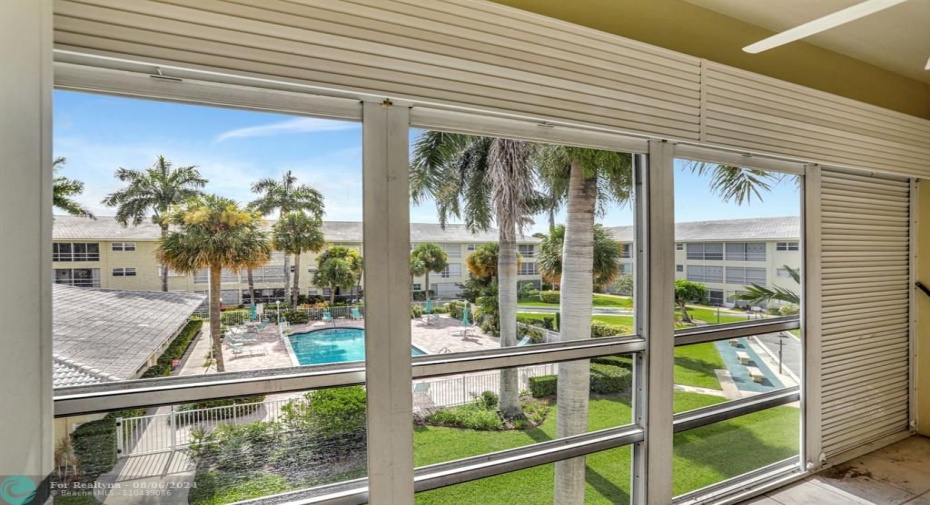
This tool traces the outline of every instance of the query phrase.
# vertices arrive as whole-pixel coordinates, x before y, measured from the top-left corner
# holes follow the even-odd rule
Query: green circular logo
[[[18,475],[6,478],[0,485],[0,497],[7,503],[11,505],[24,505],[32,501],[35,496],[37,488],[36,484],[30,479],[24,476]]]

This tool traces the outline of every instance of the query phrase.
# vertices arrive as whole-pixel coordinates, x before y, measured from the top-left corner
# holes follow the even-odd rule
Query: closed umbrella
[[[466,302],[464,307],[462,321],[463,326],[468,326],[471,324],[469,320],[468,311],[468,303]]]
[[[430,314],[432,313],[432,309],[431,300],[427,297],[424,309],[424,313],[426,314]]]

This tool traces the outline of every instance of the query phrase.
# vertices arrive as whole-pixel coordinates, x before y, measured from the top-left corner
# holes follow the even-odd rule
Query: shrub
[[[481,407],[489,410],[498,408],[499,402],[499,396],[495,392],[491,391],[485,391],[475,398],[475,403]]]
[[[560,291],[539,291],[539,297],[540,301],[544,303],[555,304],[560,304]]]
[[[322,437],[332,437],[360,432],[364,432],[366,425],[366,394],[364,389],[359,386],[345,387],[320,390],[306,395],[303,399],[290,402],[283,407],[283,420],[289,427],[299,429],[311,429]]]
[[[187,324],[158,358],[156,364],[151,367],[144,372],[141,378],[150,378],[168,376],[171,372],[171,367],[173,360],[182,358],[193,340],[202,328],[203,324],[203,320],[191,320]]]
[[[448,312],[452,318],[456,319],[461,320],[464,312],[465,307],[465,303],[461,302],[451,302],[444,305],[448,310]]]
[[[592,393],[605,394],[620,393],[630,390],[632,383],[632,374],[631,370],[615,366],[597,363],[591,363],[590,389]]]
[[[535,398],[540,398],[557,395],[557,375],[545,375],[547,376],[530,377],[528,381],[531,396]]]
[[[116,424],[114,419],[105,417],[104,419],[83,423],[71,433],[71,440],[79,471],[87,478],[93,480],[98,476],[111,470],[117,462]]]
[[[411,319],[415,319],[420,318],[423,314],[423,308],[418,305],[411,305],[410,314]]]
[[[590,370],[590,391],[599,394],[608,394],[625,392],[631,388],[632,382],[632,371],[624,367],[601,363],[592,363]],[[557,375],[545,375],[547,376],[531,377],[529,381],[530,393],[535,399],[557,395]]]
[[[797,315],[800,311],[800,306],[793,304],[788,304],[779,308],[778,311],[780,315],[785,316]]]
[[[496,430],[502,428],[502,420],[496,410],[492,409],[487,409],[476,403],[472,403],[463,406],[439,409],[429,414],[424,421],[429,424],[451,427],[465,428],[479,430]]]
[[[622,355],[614,355],[610,356],[603,356],[590,359],[591,363],[616,366],[632,371],[633,367],[633,361],[631,357]]]
[[[521,285],[520,286],[518,282],[518,298],[523,299],[527,299],[536,298],[539,296],[539,292],[531,282],[527,282]]]
[[[538,326],[544,328],[548,330],[554,330],[555,317],[549,316],[545,316],[541,318],[536,318],[521,316],[518,315],[516,319],[518,323],[528,324],[529,325]]]
[[[591,334],[592,338],[606,337],[624,335],[628,335],[632,333],[632,330],[628,327],[621,325],[615,325],[595,320],[596,321],[592,321],[591,330]]]

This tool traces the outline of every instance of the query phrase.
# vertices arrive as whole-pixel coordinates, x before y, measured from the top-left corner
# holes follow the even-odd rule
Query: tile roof
[[[154,241],[160,238],[160,227],[148,221],[136,226],[124,227],[111,216],[98,216],[96,220],[71,216],[54,216],[53,240],[127,240]],[[469,233],[464,224],[447,224],[444,230],[439,224],[427,223],[411,223],[411,242],[445,242],[449,243],[496,242],[499,234],[496,229],[474,234]],[[362,223],[349,221],[324,221],[323,226],[326,240],[332,242],[362,243]],[[533,243],[540,241],[528,234],[522,238],[518,238],[518,242]],[[270,229],[276,221],[268,220],[263,223],[265,229]]]
[[[118,379],[110,375],[97,370],[53,354],[53,387],[57,388],[71,386],[78,386],[113,381]]]
[[[675,223],[675,241],[679,242],[690,241],[723,241],[746,240],[800,240],[800,217],[788,217],[758,218],[689,222]],[[607,228],[616,240],[620,242],[631,242],[633,238],[633,226],[620,226]]]
[[[53,351],[63,362],[77,364],[85,370],[93,369],[94,373],[107,375],[114,380],[130,379],[157,350],[183,326],[205,297],[197,294],[108,290],[57,285],[53,286]]]

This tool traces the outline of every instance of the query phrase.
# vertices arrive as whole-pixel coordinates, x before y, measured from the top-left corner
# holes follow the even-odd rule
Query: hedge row
[[[539,297],[540,301],[544,303],[555,304],[560,304],[560,291],[539,291]]]
[[[551,316],[544,316],[541,318],[537,318],[522,316],[517,315],[516,320],[519,324],[520,323],[541,327],[548,330],[555,330],[555,317]]]
[[[84,477],[93,480],[98,476],[111,470],[117,462],[116,422],[113,418],[105,417],[104,419],[83,423],[70,434],[74,454],[77,459],[77,465]]]
[[[594,338],[627,335],[631,334],[632,332],[631,328],[621,325],[616,325],[594,320],[591,326],[591,337]]]
[[[174,360],[183,357],[194,338],[202,328],[203,320],[191,320],[187,324],[157,360],[156,364],[144,372],[141,378],[150,378],[168,376],[171,372],[171,365]]]
[[[590,367],[590,391],[599,394],[609,394],[626,392],[632,387],[632,371],[624,367],[601,363],[592,363]],[[557,394],[557,375],[547,375],[545,376],[533,377],[529,379],[530,394],[535,398],[553,396]]]
[[[612,355],[608,356],[603,356],[590,359],[591,363],[616,366],[632,371],[633,367],[633,360],[630,356],[622,355]]]

